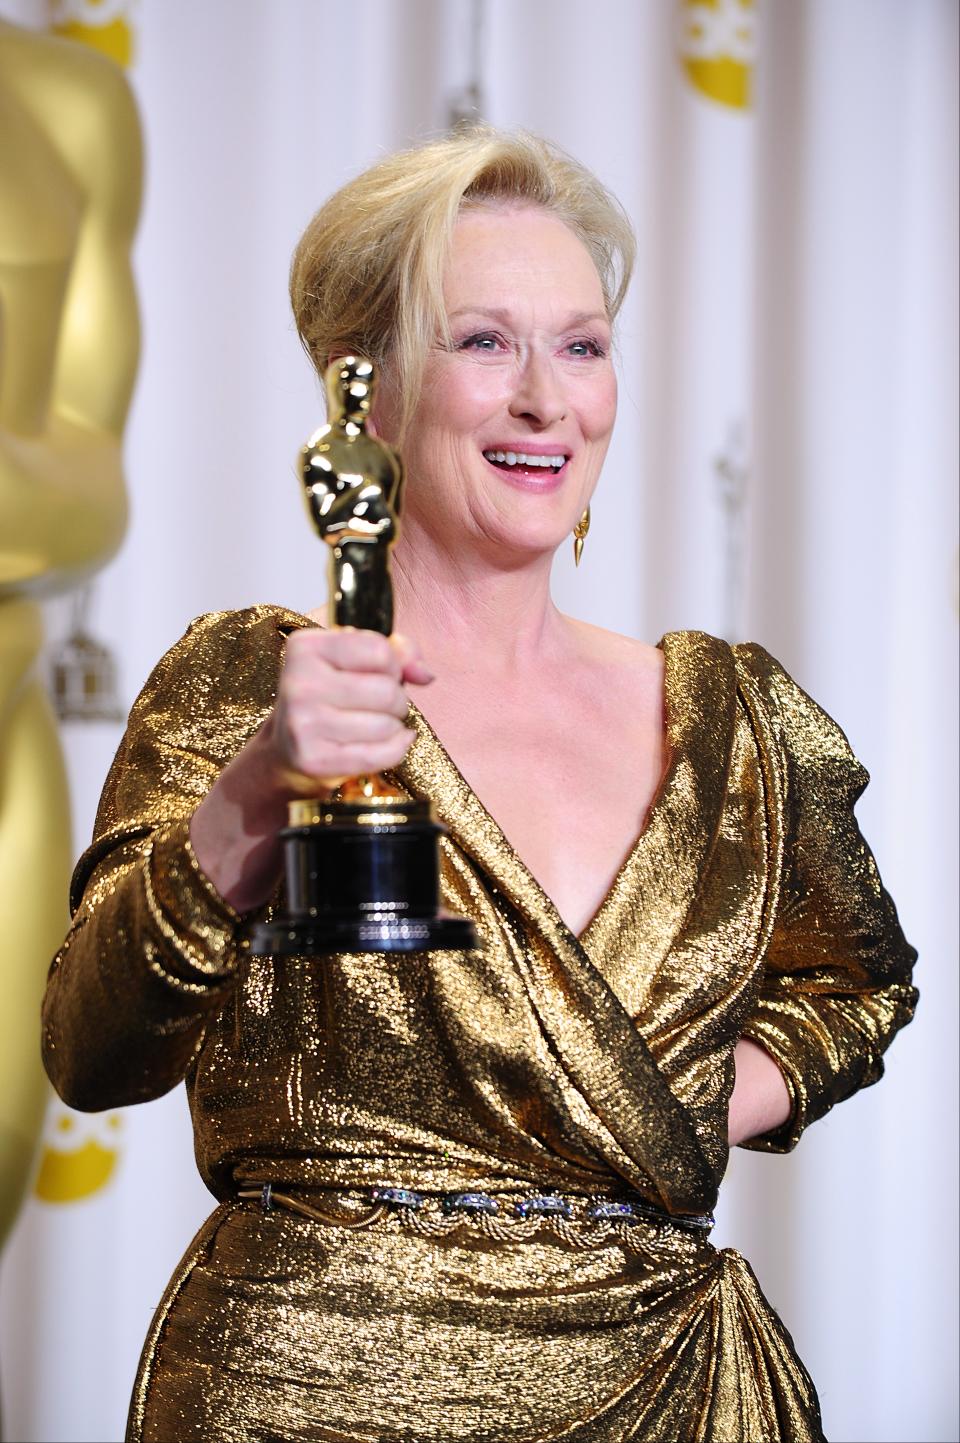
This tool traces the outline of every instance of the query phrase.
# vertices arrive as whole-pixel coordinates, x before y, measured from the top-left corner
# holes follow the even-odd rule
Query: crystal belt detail
[[[499,1241],[522,1240],[546,1230],[575,1247],[596,1247],[615,1241],[642,1247],[645,1228],[637,1225],[706,1236],[714,1225],[713,1215],[671,1215],[637,1194],[608,1197],[565,1196],[558,1193],[508,1195],[466,1191],[432,1194],[397,1186],[377,1186],[363,1190],[341,1190],[320,1194],[322,1202],[309,1202],[276,1189],[270,1184],[238,1190],[239,1199],[258,1201],[264,1213],[276,1206],[331,1226],[359,1229],[380,1225],[393,1229],[407,1229],[425,1236],[444,1236],[465,1228]]]

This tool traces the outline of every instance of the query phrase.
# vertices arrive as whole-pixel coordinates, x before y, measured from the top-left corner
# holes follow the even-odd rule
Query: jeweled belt
[[[554,1193],[494,1197],[488,1193],[465,1191],[430,1194],[396,1186],[376,1186],[366,1190],[338,1190],[324,1195],[324,1207],[277,1190],[269,1182],[259,1187],[240,1189],[238,1198],[258,1201],[264,1213],[278,1206],[327,1225],[359,1230],[380,1224],[409,1230],[431,1237],[444,1236],[467,1227],[497,1241],[519,1241],[546,1230],[574,1247],[596,1247],[615,1241],[642,1247],[643,1225],[706,1236],[714,1225],[713,1215],[671,1215],[637,1194],[618,1197],[572,1197]]]

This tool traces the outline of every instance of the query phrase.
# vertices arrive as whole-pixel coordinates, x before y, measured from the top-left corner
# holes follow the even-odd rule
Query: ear
[[[391,368],[385,365],[379,372],[373,406],[368,421],[368,432],[391,444],[395,444],[399,429],[399,418],[400,414],[399,397]]]

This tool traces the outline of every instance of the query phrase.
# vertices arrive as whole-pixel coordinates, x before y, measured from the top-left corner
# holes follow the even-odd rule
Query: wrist
[[[791,1096],[784,1076],[775,1060],[761,1045],[746,1037],[739,1039],[734,1053],[735,1079],[728,1110],[728,1143],[731,1147],[778,1129],[786,1123],[791,1113]]]
[[[198,866],[219,894],[238,912],[250,911],[269,899],[280,876],[281,850],[278,834],[287,821],[287,799],[272,771],[269,750],[262,745],[259,732],[223,771],[190,818],[189,841]]]

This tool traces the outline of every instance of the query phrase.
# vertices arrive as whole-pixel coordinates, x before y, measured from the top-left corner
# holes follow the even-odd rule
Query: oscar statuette
[[[440,910],[438,839],[444,830],[433,818],[430,802],[409,798],[385,776],[343,778],[330,799],[298,799],[289,804],[288,826],[282,831],[288,910],[254,929],[249,950],[258,955],[312,955],[337,952],[400,952],[474,948],[479,945],[472,922]],[[312,523],[329,548],[329,624],[373,630],[389,637],[393,628],[393,600],[389,553],[397,537],[403,475],[399,453],[366,430],[375,390],[375,367],[367,360],[347,356],[330,363],[325,378],[330,422],[314,434],[301,451],[301,475]]]

